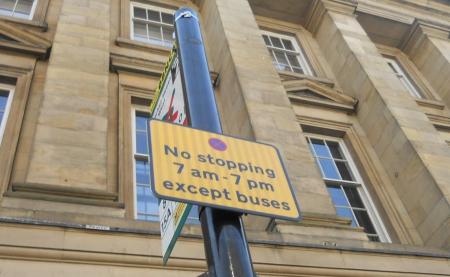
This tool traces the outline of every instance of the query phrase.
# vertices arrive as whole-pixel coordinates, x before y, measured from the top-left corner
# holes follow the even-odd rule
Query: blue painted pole
[[[221,125],[211,81],[197,14],[191,8],[181,8],[175,14],[175,28],[178,53],[180,59],[182,78],[185,91],[185,101],[187,102],[190,122],[192,127],[218,133],[222,133]],[[205,246],[205,250],[208,266],[208,276],[221,277],[237,276],[242,277],[254,277],[253,267],[242,221],[241,214],[208,207],[202,207],[199,212]]]

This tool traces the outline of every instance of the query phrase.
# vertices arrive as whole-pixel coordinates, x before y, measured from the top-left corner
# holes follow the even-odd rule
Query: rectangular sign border
[[[293,188],[280,153],[278,149],[274,146],[270,144],[266,143],[249,140],[244,138],[240,138],[235,136],[223,134],[218,133],[200,129],[189,126],[185,126],[157,119],[150,119],[149,124],[151,132],[151,125],[152,121],[159,121],[164,123],[169,124],[175,125],[179,127],[188,128],[196,130],[219,135],[232,138],[250,142],[264,145],[272,147],[276,152],[280,161],[283,171],[286,177],[289,188],[294,199],[295,206],[298,212],[298,217],[289,217],[271,214],[249,210],[245,210],[236,208],[223,206],[212,204],[201,202],[190,200],[187,201],[183,199],[173,197],[163,196],[157,193],[155,188],[154,171],[153,164],[152,162],[151,181],[151,185],[153,193],[159,198],[164,199],[190,204],[194,204],[199,206],[210,207],[227,210],[233,211],[238,213],[249,214],[286,220],[298,222],[302,219],[302,217],[299,204],[297,200],[297,196]],[[152,147],[151,136],[149,137],[150,147]],[[151,155],[151,160],[154,160],[152,154]]]

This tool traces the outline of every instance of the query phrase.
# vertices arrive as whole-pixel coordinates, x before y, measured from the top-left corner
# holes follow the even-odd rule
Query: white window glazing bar
[[[144,42],[155,44],[163,46],[168,47],[172,44],[172,41],[164,36],[164,28],[171,30],[173,32],[174,28],[172,24],[167,23],[163,21],[163,14],[169,14],[173,15],[175,11],[171,10],[146,4],[135,2],[131,2],[130,7],[130,38],[133,39],[143,41],[135,36],[134,27],[136,22],[140,23],[145,25],[146,34],[146,38]],[[134,13],[134,7],[145,10],[145,19],[136,17]],[[158,38],[150,37],[150,25],[154,26],[158,28],[159,36]],[[159,21],[156,21],[149,18],[148,11],[158,12],[159,16]]]
[[[351,156],[343,142],[334,138],[315,134],[306,136],[313,155],[323,176],[326,176],[317,160],[321,156],[318,156],[312,144],[311,139],[321,140],[324,144],[330,153],[330,150],[327,141],[332,141],[338,144],[343,156],[348,163],[350,172],[356,180],[354,182],[346,180],[336,180],[323,177],[325,182],[342,188],[342,186],[350,186],[356,188],[367,212],[370,220],[381,242],[392,242],[385,227],[382,223],[381,218],[375,207],[371,198],[353,161]],[[352,210],[353,217],[359,226],[359,223],[353,211],[354,207],[352,207],[345,192],[343,193],[350,207],[344,207]],[[339,169],[336,173],[340,174]]]
[[[293,67],[286,53],[288,53],[296,56],[297,62],[299,63],[300,67],[304,74],[312,76],[314,75],[305,55],[304,55],[303,51],[299,45],[294,37],[268,31],[261,31],[262,35],[267,36],[270,45],[265,44],[269,51],[270,52],[278,51],[283,53],[287,61],[287,65],[290,67],[290,71],[294,72]],[[279,39],[284,48],[274,46],[271,37]],[[286,40],[290,42],[294,49],[294,50],[287,49],[282,40]],[[276,58],[277,64],[282,64],[277,60]],[[275,57],[277,55],[273,54]]]

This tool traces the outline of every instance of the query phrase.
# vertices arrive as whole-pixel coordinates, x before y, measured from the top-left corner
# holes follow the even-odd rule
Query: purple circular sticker
[[[225,151],[227,149],[227,145],[222,140],[215,138],[210,138],[209,141],[208,140],[210,146],[214,149],[220,151]]]

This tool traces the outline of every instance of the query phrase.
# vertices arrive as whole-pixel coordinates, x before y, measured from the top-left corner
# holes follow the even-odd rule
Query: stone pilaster
[[[375,46],[358,22],[352,12],[354,7],[350,1],[334,1],[320,0],[314,9],[308,27],[314,35],[345,93],[359,99],[357,117],[368,138],[386,170],[412,221],[412,226],[405,226],[417,230],[426,245],[450,248],[450,227],[449,223],[450,209],[450,171],[447,166],[450,161],[450,150],[428,119],[402,85],[385,62]]]
[[[34,139],[26,182],[32,184],[41,184],[82,189],[89,189],[106,190],[107,182],[107,115],[109,60],[110,12],[111,1],[107,0],[63,0],[47,72],[44,88],[44,95],[41,105]]]
[[[335,211],[325,185],[311,155],[288,98],[277,73],[273,66],[248,1],[244,0],[214,0],[204,2],[201,8],[204,29],[209,47],[210,61],[214,68],[220,75],[220,85],[218,89],[217,98],[225,133],[273,144],[281,150],[287,170],[298,197],[302,211],[306,213],[334,216]],[[260,228],[264,228],[268,225],[261,224]],[[269,219],[260,219],[266,221]]]

